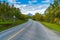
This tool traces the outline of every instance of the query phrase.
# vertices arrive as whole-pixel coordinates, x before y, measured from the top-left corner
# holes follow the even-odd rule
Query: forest
[[[33,17],[32,15],[32,19],[39,21],[43,21],[48,22],[60,24],[60,8],[59,1],[56,1],[54,0],[54,2],[55,3],[51,4],[50,5],[46,10],[44,14],[38,13],[36,13]]]
[[[19,24],[26,22],[28,20],[28,16],[21,13],[20,9],[15,7],[13,6],[15,5],[10,5],[4,1],[5,2],[0,2],[0,31],[10,28]]]
[[[59,0],[58,1],[57,0],[54,0],[54,3],[53,4],[50,4],[50,6],[45,10],[45,13],[43,14],[37,12],[37,13],[35,13],[35,15],[32,16],[25,15],[21,13],[21,10],[19,8],[14,7],[14,5],[11,5],[11,6],[7,3],[5,1],[4,2],[0,2],[0,31],[7,29],[17,25],[26,22],[28,19],[32,19],[36,21],[40,21],[40,22],[48,22],[48,23],[45,23],[47,25],[49,26],[50,25],[50,27],[54,26],[56,24],[56,25],[60,25],[60,1]],[[58,27],[56,26],[56,28],[54,27],[52,29],[54,29],[55,28],[56,29],[57,28],[57,30],[59,30],[60,31],[60,27]],[[51,26],[49,23],[55,24]],[[43,23],[44,24],[44,23]],[[48,25],[49,24],[49,25]]]
[[[53,4],[49,4],[51,5],[45,10],[44,14],[38,13],[37,13],[31,17],[32,19],[37,21],[41,23],[48,28],[53,30],[56,31],[60,32],[60,0],[54,0],[54,3]]]

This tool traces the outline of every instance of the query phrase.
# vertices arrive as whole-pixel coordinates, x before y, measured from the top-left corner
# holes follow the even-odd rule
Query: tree
[[[7,4],[9,3],[4,2],[2,3],[0,3],[0,20],[5,21],[9,20],[13,20],[13,16],[16,16],[16,18],[20,17],[21,11],[20,12],[19,8],[15,8],[13,4],[12,7]]]
[[[43,17],[40,13],[36,13],[33,17],[32,15],[32,19],[35,20],[39,21],[43,21]]]
[[[46,9],[45,14],[46,20],[49,22],[55,23],[59,22],[60,23],[59,19],[60,21],[60,7],[58,2],[60,1],[54,0],[54,3],[53,4],[49,4],[51,5]]]

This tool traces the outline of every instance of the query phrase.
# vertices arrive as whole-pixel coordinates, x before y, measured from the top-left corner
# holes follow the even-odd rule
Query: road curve
[[[32,20],[30,19],[29,21],[23,24],[19,25],[7,30],[0,32],[0,40],[60,40],[60,36],[55,33],[44,26],[40,23]]]

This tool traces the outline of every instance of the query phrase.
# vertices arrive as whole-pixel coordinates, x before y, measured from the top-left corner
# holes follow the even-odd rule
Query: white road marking
[[[22,28],[22,29],[12,36],[7,40],[10,40],[23,31],[24,31],[25,28]]]

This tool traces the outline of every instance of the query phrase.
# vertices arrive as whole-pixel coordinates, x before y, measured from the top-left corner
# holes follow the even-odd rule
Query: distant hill
[[[30,13],[28,13],[28,16],[34,16]]]

